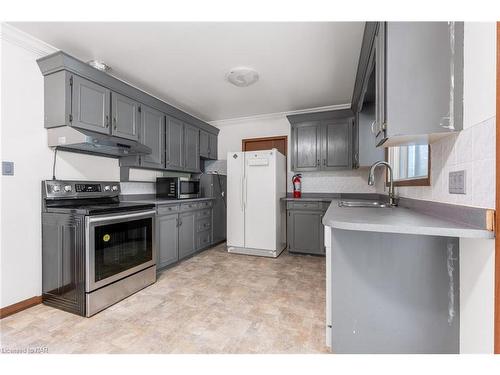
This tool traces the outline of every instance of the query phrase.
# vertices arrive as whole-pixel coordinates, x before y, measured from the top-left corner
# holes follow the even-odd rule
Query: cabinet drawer
[[[188,203],[184,203],[180,204],[180,211],[186,211],[195,210],[199,208],[197,202],[192,202]]]
[[[210,229],[211,227],[211,219],[209,218],[203,218],[205,219],[197,220],[197,232],[202,232]]]
[[[201,210],[196,213],[196,217],[197,219],[210,218],[211,214],[211,209],[204,209],[206,210]]]
[[[179,205],[161,205],[163,206],[159,206],[157,210],[159,216],[160,215],[161,215],[173,213],[177,213],[179,210]]]
[[[308,210],[315,209],[320,209],[321,207],[321,202],[317,201],[307,201],[301,202],[293,201],[288,203],[287,208],[294,209],[304,209]]]
[[[198,208],[202,209],[207,208],[213,207],[212,206],[212,201],[203,201],[198,203]]]
[[[198,233],[197,238],[197,249],[201,249],[210,246],[211,242],[211,231],[209,230],[206,231]]]

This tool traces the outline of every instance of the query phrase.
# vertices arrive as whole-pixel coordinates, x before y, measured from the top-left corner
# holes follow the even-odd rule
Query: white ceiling
[[[350,103],[353,89],[364,26],[364,22],[292,23],[135,23],[131,22],[117,23],[72,22],[68,23],[43,22],[23,23],[12,25],[84,61],[95,59],[102,60],[112,67],[112,74],[206,121],[218,120]],[[235,87],[225,80],[226,74],[232,67],[248,66],[257,70],[261,79],[252,86],[244,88]]]

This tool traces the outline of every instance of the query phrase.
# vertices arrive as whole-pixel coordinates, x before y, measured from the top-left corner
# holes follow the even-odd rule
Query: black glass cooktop
[[[121,212],[153,209],[156,205],[148,203],[123,202],[116,199],[104,198],[106,199],[89,199],[67,200],[47,201],[46,205],[47,207],[47,212],[70,213],[75,213],[87,215],[94,215]]]

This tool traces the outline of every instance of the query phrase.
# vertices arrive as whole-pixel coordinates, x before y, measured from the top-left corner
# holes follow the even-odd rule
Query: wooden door
[[[286,157],[287,155],[287,136],[277,136],[275,137],[245,139],[242,140],[242,151],[252,151],[267,150],[275,148]]]

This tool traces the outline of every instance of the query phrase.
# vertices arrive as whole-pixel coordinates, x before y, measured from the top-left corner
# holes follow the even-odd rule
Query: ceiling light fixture
[[[107,71],[111,70],[111,67],[103,62],[101,61],[95,60],[91,60],[87,62],[89,65],[101,71],[107,72]]]
[[[259,74],[254,69],[246,67],[239,67],[231,69],[227,74],[226,77],[229,82],[238,87],[245,87],[249,86],[253,84],[259,80]]]

